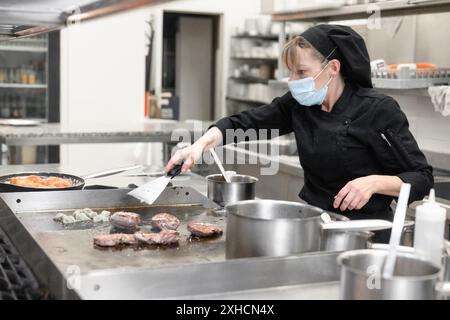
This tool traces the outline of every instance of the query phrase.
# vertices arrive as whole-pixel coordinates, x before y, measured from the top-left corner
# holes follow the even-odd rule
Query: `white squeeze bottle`
[[[442,260],[442,251],[444,240],[444,234],[446,215],[446,210],[437,203],[435,201],[435,190],[431,188],[428,200],[416,208],[414,240],[414,249],[417,254],[433,262],[438,266],[441,266]]]

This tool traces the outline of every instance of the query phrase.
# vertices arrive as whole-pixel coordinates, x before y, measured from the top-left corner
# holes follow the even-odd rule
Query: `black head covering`
[[[341,63],[341,72],[345,79],[364,87],[372,88],[370,64],[370,58],[364,41],[362,37],[350,27],[342,25],[322,24],[311,27],[300,35],[311,43],[324,57],[328,57],[328,60],[333,59],[338,59]]]

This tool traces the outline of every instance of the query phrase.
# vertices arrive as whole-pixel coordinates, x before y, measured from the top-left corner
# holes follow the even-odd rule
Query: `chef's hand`
[[[347,210],[361,209],[368,202],[371,197],[377,190],[379,181],[378,176],[374,175],[362,177],[353,180],[347,183],[339,192],[335,197],[333,205],[334,209],[339,207],[341,211]]]
[[[171,158],[165,167],[165,171],[169,172],[175,165],[184,161],[182,168],[183,173],[188,171],[201,157],[204,151],[221,143],[223,139],[221,131],[216,127],[212,127],[199,139],[193,144],[185,148],[178,150]]]

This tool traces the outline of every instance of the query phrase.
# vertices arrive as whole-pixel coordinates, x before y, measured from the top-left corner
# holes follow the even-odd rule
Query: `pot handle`
[[[392,228],[392,222],[386,220],[376,219],[360,219],[362,220],[339,221],[331,222],[322,224],[322,228],[325,230],[332,230],[353,231],[370,231],[383,230]]]

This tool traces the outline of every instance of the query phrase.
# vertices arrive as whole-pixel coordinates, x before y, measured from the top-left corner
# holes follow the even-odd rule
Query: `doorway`
[[[162,86],[163,92],[169,92],[176,97],[178,120],[186,120],[193,119],[207,121],[212,120],[214,116],[214,103],[216,95],[215,83],[216,73],[216,54],[218,47],[218,27],[220,15],[212,15],[173,12],[165,12],[163,18],[163,53]]]

